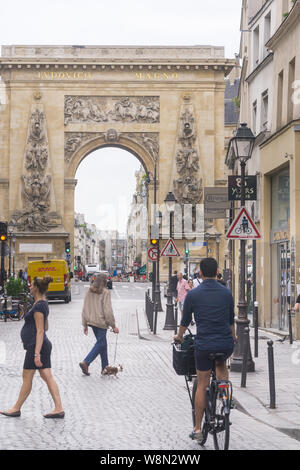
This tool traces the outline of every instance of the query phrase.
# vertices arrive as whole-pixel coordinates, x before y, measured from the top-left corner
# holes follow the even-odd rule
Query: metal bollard
[[[246,386],[248,360],[249,348],[249,335],[250,329],[247,327],[245,327],[244,332],[245,337],[244,341],[243,360],[242,364],[241,383],[241,388],[245,388]]]
[[[255,301],[254,304],[254,313],[253,317],[254,329],[254,357],[258,358],[258,301]]]
[[[289,340],[290,344],[293,344],[293,336],[292,323],[292,319],[291,310],[289,307],[288,312],[288,317],[289,333]]]
[[[174,329],[175,335],[177,334],[177,330],[178,318],[178,305],[176,301],[175,304],[175,327]]]
[[[275,409],[276,407],[276,401],[275,380],[274,359],[273,341],[271,340],[267,341],[268,347],[268,360],[269,380],[270,400],[270,409]]]
[[[154,304],[154,319],[153,334],[156,335],[157,327],[158,308],[159,307],[158,304],[157,299]]]

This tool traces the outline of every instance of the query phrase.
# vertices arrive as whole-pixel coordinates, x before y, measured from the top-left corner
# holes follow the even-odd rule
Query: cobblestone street
[[[80,294],[74,294],[71,304],[50,303],[49,337],[53,344],[52,365],[54,375],[60,388],[66,416],[64,420],[45,420],[41,414],[52,410],[52,405],[47,388],[37,373],[34,380],[33,392],[22,409],[22,417],[17,419],[0,418],[0,449],[76,449],[113,450],[117,449],[198,450],[199,446],[190,440],[188,435],[192,428],[190,404],[183,377],[177,377],[172,367],[171,331],[170,338],[153,341],[142,339],[138,336],[136,311],[143,312],[145,285],[115,284],[112,293],[113,305],[118,326],[120,330],[116,362],[122,364],[124,368],[118,379],[100,376],[100,358],[90,366],[91,377],[83,376],[78,365],[95,342],[90,330],[88,337],[83,335],[81,324],[81,311],[83,296],[87,286],[82,284]],[[230,449],[300,449],[300,442],[240,411],[233,409]],[[22,322],[0,322],[0,339],[6,344],[6,360],[0,364],[0,409],[5,410],[14,404],[20,387],[24,352],[19,335]],[[113,363],[116,335],[108,332],[110,362]],[[207,440],[206,449],[214,449],[211,436]]]

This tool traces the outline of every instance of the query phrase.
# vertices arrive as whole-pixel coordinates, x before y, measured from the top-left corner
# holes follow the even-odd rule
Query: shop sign
[[[229,175],[228,178],[228,199],[231,201],[237,201],[241,200],[241,176],[235,175]],[[254,174],[254,176],[245,176],[245,201],[257,201],[257,178]]]

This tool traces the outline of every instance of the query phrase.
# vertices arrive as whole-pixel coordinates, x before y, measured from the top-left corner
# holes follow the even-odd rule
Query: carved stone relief
[[[176,198],[180,204],[196,204],[200,202],[203,193],[201,168],[198,148],[199,149],[195,122],[194,111],[190,95],[186,94],[184,97],[184,102],[181,106],[178,132],[175,155],[177,177],[173,180],[174,192]]]
[[[158,96],[154,96],[124,97],[120,96],[116,97],[98,96],[69,96],[65,96],[64,115],[64,122],[66,126],[68,123],[89,122],[132,122],[155,123],[159,123],[160,115],[160,104]]]
[[[13,217],[19,231],[48,231],[57,224],[52,222],[49,212],[51,203],[50,199],[51,193],[51,170],[49,160],[49,148],[47,136],[46,123],[45,115],[41,103],[33,104],[28,127],[28,132],[24,158],[23,174],[21,177],[21,195],[23,208],[15,213]],[[40,97],[34,96],[36,101],[40,100]]]
[[[119,141],[121,137],[126,137],[137,143],[146,149],[153,159],[155,161],[157,161],[159,156],[159,133],[152,132],[146,133],[140,132],[125,132],[127,133],[118,132],[114,129],[109,129],[106,133],[100,132],[65,132],[65,162],[69,163],[75,153],[82,145],[99,137],[104,137],[105,142],[110,143],[120,142]]]

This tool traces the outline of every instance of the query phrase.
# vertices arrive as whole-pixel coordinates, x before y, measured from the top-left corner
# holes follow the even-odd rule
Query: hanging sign
[[[228,175],[228,200],[233,201],[237,200],[241,200],[241,176],[235,175]],[[253,201],[257,200],[257,176],[247,175],[249,176],[245,176],[245,200]]]

